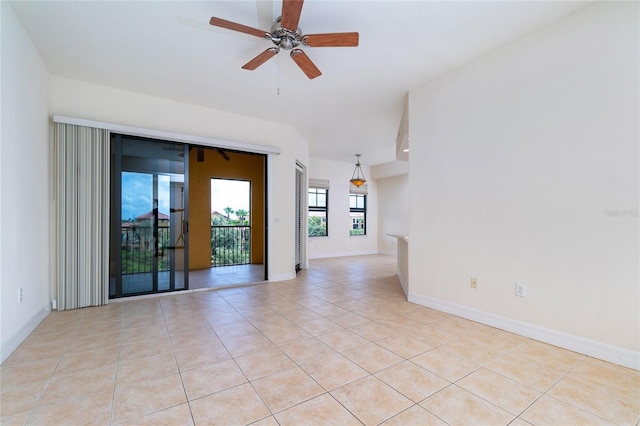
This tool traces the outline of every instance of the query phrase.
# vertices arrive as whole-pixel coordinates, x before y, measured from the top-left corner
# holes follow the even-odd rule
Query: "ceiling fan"
[[[358,46],[360,35],[356,32],[313,34],[304,35],[298,26],[304,0],[283,0],[281,17],[277,18],[269,32],[212,16],[210,21],[211,25],[248,34],[271,41],[275,46],[267,49],[241,67],[247,70],[254,70],[278,53],[282,49],[289,51],[292,58],[310,80],[323,74],[299,46],[312,47],[353,47]]]

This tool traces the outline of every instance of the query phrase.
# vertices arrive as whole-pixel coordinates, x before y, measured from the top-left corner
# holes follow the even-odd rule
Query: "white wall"
[[[2,120],[0,152],[0,266],[1,334],[0,349],[2,362],[21,343],[50,310],[50,267],[49,254],[50,241],[49,224],[51,199],[49,165],[49,137],[48,106],[49,74],[30,39],[24,30],[8,2],[1,1],[1,116]],[[17,302],[20,288],[23,288],[23,302]]]
[[[639,251],[639,31],[637,2],[598,2],[410,92],[410,127],[411,149],[409,194],[410,198],[410,296],[422,304],[440,304],[463,313],[529,329],[558,338],[556,343],[585,349],[593,354],[639,368],[640,332]],[[526,284],[526,298],[514,297],[515,282]],[[478,290],[470,289],[470,276],[478,277]]]
[[[51,83],[50,112],[55,114],[138,127],[282,148],[282,154],[272,156],[268,164],[269,184],[268,191],[269,201],[269,259],[268,263],[269,279],[273,281],[293,278],[295,274],[294,266],[294,221],[295,165],[296,159],[305,165],[308,161],[308,144],[293,128],[262,120],[254,119],[224,112],[83,82],[52,76]]]
[[[397,238],[386,234],[399,235],[407,235],[409,226],[408,217],[409,200],[408,195],[408,174],[405,174],[376,180],[379,200],[378,207],[378,249],[379,253],[397,255]]]
[[[311,157],[308,172],[308,179],[325,179],[330,181],[328,216],[328,237],[311,237],[307,239],[307,255],[308,259],[331,257],[371,254],[377,253],[377,240],[378,236],[377,223],[377,205],[378,201],[376,183],[372,180],[368,180],[367,211],[367,235],[361,236],[350,236],[349,232],[351,224],[349,213],[350,180],[354,172],[355,162],[350,163],[327,160]],[[362,168],[365,178],[369,179],[369,167],[363,164]]]

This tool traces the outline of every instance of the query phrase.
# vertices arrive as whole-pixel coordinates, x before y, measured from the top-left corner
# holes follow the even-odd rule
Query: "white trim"
[[[288,273],[273,274],[269,274],[268,282],[288,281],[296,278],[296,276],[295,272],[286,272]]]
[[[383,250],[378,250],[377,254],[386,255],[390,255],[395,256],[397,254],[396,250],[391,251]]]
[[[640,371],[640,353],[551,329],[497,315],[438,299],[412,293],[408,293],[408,301],[461,317],[527,337],[556,346]]]
[[[2,363],[17,349],[20,344],[24,342],[35,329],[46,317],[51,312],[51,308],[43,308],[30,320],[25,325],[14,337],[10,339],[3,345],[1,354],[0,355],[0,363]]]
[[[172,141],[186,143],[192,143],[200,145],[263,154],[272,154],[279,155],[281,151],[280,147],[265,146],[205,137],[173,132],[135,127],[84,119],[63,116],[57,115],[53,115],[53,122],[83,126],[104,129],[114,132],[137,136],[142,136],[162,139]]]
[[[362,251],[335,252],[320,253],[316,253],[308,256],[308,259],[317,259],[339,257],[357,256],[370,255],[374,255],[378,254],[378,250],[364,250]],[[315,238],[317,237],[312,237]]]
[[[400,283],[405,295],[407,298],[407,300],[409,296],[408,289],[408,284],[405,279],[399,268],[396,270],[396,274],[399,279]]]

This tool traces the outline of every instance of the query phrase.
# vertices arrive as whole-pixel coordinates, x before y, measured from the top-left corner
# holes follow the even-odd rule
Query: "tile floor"
[[[322,425],[447,425],[576,425],[599,424],[637,425],[640,417],[640,373],[407,302],[395,275],[395,258],[388,256],[365,256],[361,257],[315,260],[292,281],[117,302],[101,307],[51,313],[1,367],[0,424],[5,425],[121,424]]]

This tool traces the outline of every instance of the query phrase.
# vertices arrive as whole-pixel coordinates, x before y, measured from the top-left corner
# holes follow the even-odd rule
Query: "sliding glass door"
[[[110,298],[188,289],[188,227],[187,188],[188,149],[187,145],[114,134],[111,142],[112,168],[111,172],[110,277]]]

